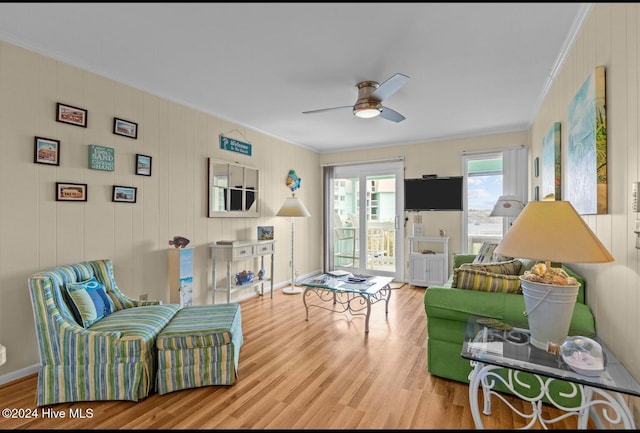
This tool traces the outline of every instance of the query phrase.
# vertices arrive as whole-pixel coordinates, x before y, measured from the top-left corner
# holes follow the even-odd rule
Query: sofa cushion
[[[506,275],[472,269],[458,268],[454,270],[452,282],[452,287],[458,288],[489,292],[516,293],[521,293],[521,289],[520,280],[518,275]]]
[[[505,257],[498,254],[495,254],[494,250],[499,244],[495,242],[483,242],[476,256],[473,261],[473,263],[485,263],[505,261],[512,259],[512,258]]]
[[[95,323],[88,329],[92,331],[117,331],[121,333],[120,344],[115,348],[117,357],[122,360],[133,360],[154,354],[156,338],[181,307],[177,304],[162,304],[149,306],[135,307],[119,310]]]
[[[468,269],[481,271],[493,273],[497,274],[512,275],[519,275],[522,266],[522,262],[517,259],[507,261],[490,263],[465,263],[460,266],[461,269]]]
[[[87,328],[100,319],[110,314],[115,310],[115,306],[104,290],[104,286],[94,277],[87,280],[79,282],[70,282],[65,285],[68,294],[71,301],[71,308],[78,323],[85,328]]]

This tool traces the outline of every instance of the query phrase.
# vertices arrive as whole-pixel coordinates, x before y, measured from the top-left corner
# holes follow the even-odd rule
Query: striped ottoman
[[[156,341],[158,365],[156,380],[156,389],[159,395],[173,391],[210,385],[232,385],[237,377],[239,354],[243,341],[240,305],[235,303],[225,304],[186,306],[179,311],[157,337]]]

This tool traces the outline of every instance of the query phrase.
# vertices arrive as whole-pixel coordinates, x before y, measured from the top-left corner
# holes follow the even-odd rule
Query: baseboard
[[[36,363],[35,365],[29,366],[4,375],[0,376],[0,385],[2,385],[20,379],[38,372],[40,365]]]

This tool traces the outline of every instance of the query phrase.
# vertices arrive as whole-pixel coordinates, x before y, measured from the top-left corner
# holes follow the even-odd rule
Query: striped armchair
[[[137,301],[126,296],[118,288],[114,278],[112,262],[108,260],[96,260],[52,268],[30,275],[28,281],[33,308],[40,360],[38,379],[37,405],[41,406],[63,402],[109,400],[127,400],[136,401],[149,395],[154,386],[156,367],[155,341],[157,336],[180,308],[178,304],[165,304],[155,301]],[[94,276],[104,287],[104,291],[112,301],[114,311],[89,326],[80,324],[68,291],[68,284],[86,282]]]

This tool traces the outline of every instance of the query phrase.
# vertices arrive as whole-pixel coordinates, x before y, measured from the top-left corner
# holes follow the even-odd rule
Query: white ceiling
[[[181,3],[0,3],[0,39],[284,140],[320,152],[327,152],[422,142],[527,129],[533,121],[553,74],[589,9],[589,3]],[[308,114],[303,111],[355,104],[357,97],[356,83],[369,79],[381,83],[396,73],[410,76],[408,83],[382,103],[407,117],[400,124],[380,118],[360,119],[347,110]]]

